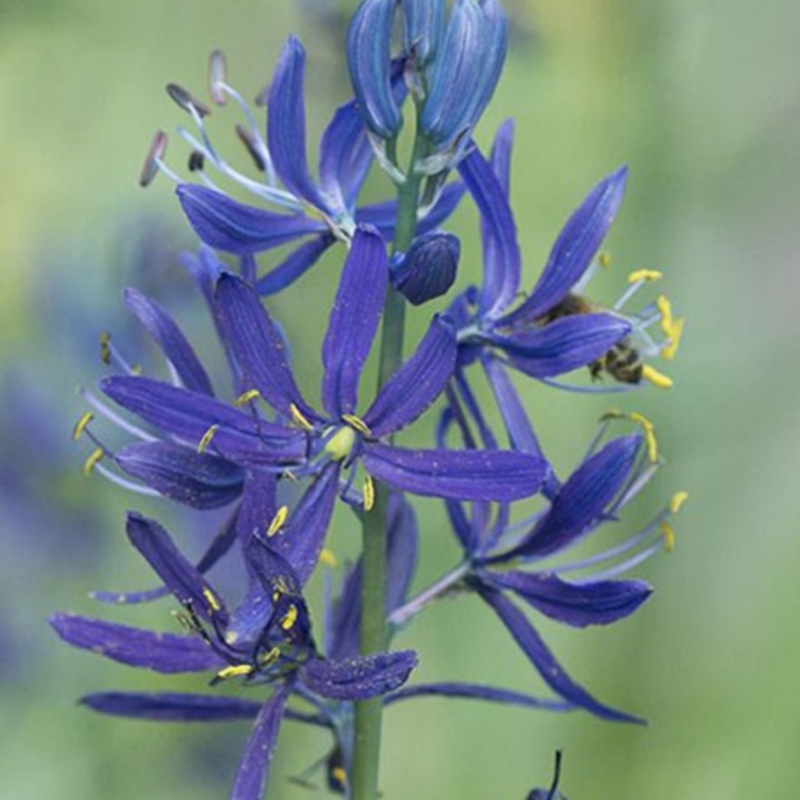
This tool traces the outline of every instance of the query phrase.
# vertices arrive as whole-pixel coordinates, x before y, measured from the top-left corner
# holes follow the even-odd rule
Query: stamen
[[[111,340],[111,334],[107,331],[103,331],[100,336],[100,355],[102,363],[106,365],[111,365],[112,361],[112,354],[110,342]]]
[[[612,264],[612,257],[610,251],[602,251],[598,257],[598,262],[601,267],[605,269],[609,268]]]
[[[266,653],[258,657],[259,663],[262,667],[271,665],[280,658],[281,652],[279,648],[275,646]]]
[[[368,512],[373,509],[375,501],[375,488],[373,479],[370,475],[366,475],[363,487],[363,496],[364,510]]]
[[[105,451],[101,447],[97,447],[86,459],[83,465],[83,472],[85,476],[88,476],[105,455]]]
[[[139,178],[139,183],[142,188],[146,187],[152,183],[160,168],[160,163],[165,154],[168,140],[167,134],[164,131],[160,130],[155,134],[147,153]]]
[[[202,172],[205,164],[205,157],[202,151],[196,150],[192,150],[189,157],[187,167],[190,172]]]
[[[660,524],[659,527],[664,538],[665,548],[668,553],[673,551],[675,547],[676,537],[675,532],[667,521],[663,520]]]
[[[95,464],[94,469],[105,478],[111,482],[129,491],[146,496],[153,497],[162,497],[161,493],[152,488],[126,479],[122,477],[106,467],[102,462]]]
[[[345,459],[351,452],[356,440],[356,431],[351,427],[342,426],[329,438],[324,447],[325,451],[331,455],[332,459],[336,461]]]
[[[285,631],[289,631],[296,623],[298,616],[298,610],[296,605],[292,604],[283,618],[280,624],[282,629]]]
[[[268,538],[271,538],[279,532],[283,526],[288,516],[288,507],[285,505],[279,508],[267,529],[266,534]]]
[[[313,425],[305,416],[295,404],[291,402],[289,409],[292,420],[301,428],[307,432],[313,432]]]
[[[195,112],[201,117],[211,114],[211,109],[191,94],[188,90],[176,83],[170,83],[166,85],[166,90],[171,99],[180,107],[184,110],[190,113]]]
[[[256,389],[252,389],[243,393],[235,400],[235,404],[237,407],[241,407],[253,400],[260,398],[260,392]]]
[[[225,680],[233,677],[246,676],[251,674],[254,668],[248,664],[241,664],[226,667],[217,672],[215,678],[219,680]]]
[[[631,421],[641,426],[644,434],[648,452],[648,457],[651,463],[656,463],[658,460],[658,449],[657,440],[655,434],[655,427],[651,421],[643,415],[636,412],[632,412],[628,416]]]
[[[344,768],[340,766],[336,766],[331,769],[331,776],[337,783],[343,787],[345,787],[348,785],[347,774]]]
[[[94,414],[90,411],[86,411],[76,423],[73,429],[72,436],[73,441],[78,441],[88,425],[94,418]]]
[[[663,273],[656,270],[643,269],[634,271],[629,274],[628,279],[629,283],[650,282],[659,280],[663,277]]]
[[[338,568],[338,560],[332,551],[327,548],[323,548],[319,556],[320,563],[332,569]]]
[[[99,400],[95,396],[82,387],[79,391],[80,395],[99,413],[123,430],[144,441],[156,441],[157,437],[153,436],[140,428],[130,423],[122,417],[113,411]]]
[[[353,428],[364,435],[369,436],[371,435],[371,431],[364,421],[357,416],[349,414],[343,414],[341,419]]]
[[[672,496],[669,506],[670,512],[674,514],[678,512],[689,497],[688,493],[685,491],[680,491]]]
[[[209,62],[209,94],[213,102],[221,107],[227,103],[227,97],[224,91],[220,88],[220,84],[226,83],[227,73],[227,61],[223,51],[216,49],[210,53]]]
[[[219,424],[213,424],[203,435],[197,447],[197,453],[201,454],[205,452],[219,429]]]
[[[207,601],[212,612],[218,612],[221,610],[221,606],[218,600],[210,588],[204,587],[202,591],[203,596]]]
[[[642,377],[652,383],[655,387],[665,389],[673,387],[673,380],[667,376],[661,373],[651,366],[646,364],[642,368]]]
[[[267,165],[259,149],[258,143],[252,133],[241,124],[236,124],[235,129],[237,135],[247,150],[257,169],[265,173]]]
[[[661,317],[661,328],[665,336],[669,336],[673,328],[673,319],[671,303],[665,295],[660,295],[655,301]]]

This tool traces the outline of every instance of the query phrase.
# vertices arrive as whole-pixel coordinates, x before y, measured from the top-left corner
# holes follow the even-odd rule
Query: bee
[[[610,347],[604,355],[589,364],[590,375],[594,381],[601,380],[604,373],[618,382],[629,384],[640,384],[644,374],[644,364],[641,355],[628,336]],[[569,292],[563,299],[535,321],[540,325],[545,325],[558,319],[575,315],[592,313],[598,310],[586,298]]]

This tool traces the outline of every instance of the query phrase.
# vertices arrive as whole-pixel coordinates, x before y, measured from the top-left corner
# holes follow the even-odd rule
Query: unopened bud
[[[420,305],[447,292],[455,281],[460,253],[460,243],[457,237],[451,234],[432,232],[417,238],[406,253],[392,266],[390,275],[393,287],[402,294],[414,305]]]

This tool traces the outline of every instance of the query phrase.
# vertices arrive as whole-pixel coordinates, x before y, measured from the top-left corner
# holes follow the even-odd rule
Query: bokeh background
[[[486,144],[496,123],[511,114],[518,120],[513,195],[529,283],[533,281],[561,224],[589,187],[622,162],[632,169],[626,201],[608,243],[615,263],[597,292],[613,298],[629,269],[654,266],[667,272],[666,290],[688,322],[685,345],[671,370],[677,386],[670,392],[648,390],[613,401],[654,418],[668,465],[625,524],[631,529],[679,488],[692,497],[677,522],[678,548],[640,569],[658,593],[637,616],[610,629],[579,632],[543,625],[548,640],[574,676],[605,700],[649,718],[648,729],[603,723],[583,714],[556,716],[449,701],[426,700],[394,709],[388,714],[382,783],[386,799],[522,800],[532,785],[549,785],[554,747],[565,748],[564,793],[572,800],[741,800],[798,796],[800,719],[798,614],[800,426],[797,421],[800,168],[799,5],[785,0],[570,0],[507,0],[516,33],[504,78],[477,136]],[[134,358],[149,352],[120,303],[122,287],[134,283],[170,305],[198,342],[210,334],[175,254],[193,242],[166,180],[143,192],[135,183],[152,131],[184,122],[161,88],[170,79],[204,91],[207,52],[218,46],[228,52],[231,81],[250,97],[263,88],[287,33],[300,34],[310,54],[307,102],[312,133],[348,92],[342,64],[342,19],[355,2],[219,0],[119,3],[85,0],[0,0],[0,453],[0,783],[5,798],[217,800],[226,796],[248,726],[185,727],[101,718],[75,705],[77,696],[100,689],[200,689],[200,683],[143,675],[60,644],[45,623],[55,609],[104,614],[135,624],[168,626],[169,604],[117,611],[94,606],[87,591],[146,587],[148,572],[124,543],[123,510],[132,505],[181,526],[187,549],[200,549],[208,522],[132,496],[80,471],[87,450],[70,442],[70,427],[84,408],[75,390],[102,375],[97,337],[110,329]],[[422,653],[421,678],[487,681],[535,692],[543,689],[526,661],[480,603],[463,598],[436,607],[400,641]],[[609,399],[566,396],[536,386],[527,396],[545,444],[563,466],[578,454]],[[299,359],[315,355],[336,273],[332,267],[298,284],[279,303]],[[326,749],[325,738],[287,723],[283,731],[268,797],[301,800],[315,793],[288,782]],[[434,503],[426,504],[420,587],[457,558]],[[465,237],[462,282],[475,275],[474,212],[465,205],[453,227]],[[345,552],[355,537],[344,523],[335,540]]]

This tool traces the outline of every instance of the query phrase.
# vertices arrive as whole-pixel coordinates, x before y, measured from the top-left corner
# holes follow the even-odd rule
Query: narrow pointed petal
[[[544,681],[558,694],[566,700],[604,719],[616,721],[643,723],[641,719],[610,707],[597,700],[582,687],[573,681],[556,660],[537,632],[529,623],[522,612],[518,609],[500,592],[484,585],[479,590],[482,597],[492,608],[509,631],[519,646],[539,672]]]
[[[642,442],[641,435],[631,435],[613,440],[600,451],[589,458],[570,476],[554,499],[548,511],[537,523],[529,534],[513,549],[499,557],[501,561],[521,557],[542,557],[558,551],[571,544],[603,517],[605,511],[624,484],[631,470]]]
[[[391,84],[391,37],[395,0],[365,0],[357,9],[350,22],[347,37],[347,60],[355,97],[365,124],[380,139],[391,139],[402,127],[402,118]]]
[[[375,229],[359,228],[355,234],[342,273],[322,349],[324,372],[322,394],[324,407],[334,417],[355,413],[359,380],[379,324],[388,284],[388,261],[383,239]]]
[[[331,463],[323,470],[306,491],[283,528],[268,540],[269,546],[284,557],[292,567],[301,586],[305,584],[318,563],[328,529],[339,487],[340,463]]]
[[[459,162],[459,171],[481,215],[484,232],[484,279],[478,302],[480,315],[487,320],[498,318],[516,296],[519,288],[521,265],[521,257],[517,238],[516,225],[506,192],[494,172],[491,165],[476,147]]]
[[[528,416],[522,404],[520,397],[503,364],[494,358],[488,357],[481,360],[490,385],[493,391],[511,442],[514,450],[536,456],[544,461],[544,456]]]
[[[60,637],[71,645],[97,653],[118,662],[167,674],[198,672],[222,668],[226,663],[199,637],[152,632],[114,623],[68,614],[57,614],[50,619],[50,623]]]
[[[342,700],[364,700],[379,696],[396,689],[404,683],[417,663],[417,657],[414,651],[407,650],[390,653],[379,653],[363,656],[357,656],[341,661],[329,661],[313,659],[306,663],[301,671],[302,680],[311,691],[323,697]]]
[[[304,414],[313,418],[315,413],[305,403],[296,384],[289,361],[286,342],[253,289],[240,279],[228,274],[221,277],[217,285],[215,297],[215,313],[218,324],[240,367],[246,384],[258,390],[261,396],[274,408],[290,418],[292,404]]]
[[[242,500],[236,522],[237,536],[242,543],[247,543],[252,535],[264,535],[277,512],[277,476],[273,473],[260,470],[255,470],[248,473],[244,486]]]
[[[501,571],[483,570],[480,574],[484,580],[497,588],[510,590],[546,616],[568,625],[580,628],[592,625],[606,625],[628,616],[636,611],[652,592],[652,588],[642,581],[632,580],[601,581],[576,584],[568,583],[549,573],[531,574],[516,570],[505,570]]]
[[[193,184],[180,184],[176,190],[178,198],[189,221],[198,236],[205,244],[222,251],[239,255],[258,253],[287,243],[307,235],[325,232],[327,227],[324,221],[298,214],[281,214],[240,203],[213,189]]]
[[[445,316],[435,316],[428,331],[414,353],[386,383],[363,418],[375,437],[380,438],[406,427],[422,415],[441,393],[454,372],[457,352],[456,331],[452,320]]]
[[[560,318],[541,328],[528,329],[518,333],[486,336],[486,340],[508,354],[511,364],[525,374],[538,378],[553,377],[590,364],[604,355],[608,350],[631,332],[631,325],[627,321],[609,314],[587,314]]]
[[[297,37],[290,36],[281,52],[270,89],[267,102],[267,144],[274,161],[276,172],[291,193],[306,200],[310,205],[327,212],[330,208],[309,175],[306,153],[304,98],[304,81],[305,51]]]
[[[348,212],[354,209],[358,194],[372,163],[373,153],[371,145],[367,137],[364,123],[354,100],[338,108],[323,134],[320,145],[320,180],[326,195],[331,198],[334,206],[341,212]]]
[[[123,447],[114,457],[115,462],[127,473],[167,497],[197,509],[208,509],[220,507],[228,504],[240,496],[243,490],[244,474],[241,468],[224,459],[168,442],[157,441],[153,442],[134,442]]]
[[[112,376],[101,381],[101,390],[120,405],[161,429],[195,446],[199,444],[212,426],[218,426],[207,449],[239,464],[294,464],[305,456],[304,438],[301,433],[251,416],[206,396],[144,377]]]
[[[280,264],[272,269],[258,280],[255,285],[259,295],[264,297],[273,295],[288,287],[305,274],[334,243],[337,239],[329,232],[325,232],[300,245]]]
[[[156,694],[113,692],[92,694],[81,698],[80,703],[100,713],[131,718],[173,722],[207,722],[230,721],[256,718],[263,704],[238,698],[176,693],[160,693]]]
[[[480,451],[412,450],[377,444],[370,444],[364,447],[363,462],[367,472],[395,488],[418,495],[460,500],[480,500],[505,502],[531,496],[540,490],[546,467],[541,460],[525,454],[495,450]]]
[[[135,512],[129,512],[126,527],[126,531],[132,544],[147,561],[181,604],[192,609],[200,617],[209,621],[214,620],[224,625],[227,620],[227,612],[220,598],[196,567],[180,552],[165,529],[155,521],[146,518]]]
[[[270,766],[285,707],[291,688],[288,683],[277,690],[263,705],[257,717],[236,774],[230,800],[262,800],[267,786]]]
[[[165,309],[135,289],[127,288],[124,294],[125,303],[138,318],[161,349],[174,368],[181,382],[187,389],[213,396],[213,391],[209,377],[191,346],[175,322]]]
[[[442,697],[479,700],[502,704],[553,711],[570,711],[575,710],[575,706],[570,703],[539,698],[510,690],[477,684],[457,682],[444,682],[440,683],[418,684],[400,689],[385,698],[384,705],[389,705],[402,700],[421,697]]]
[[[590,193],[568,220],[558,237],[542,274],[529,297],[502,321],[507,324],[533,320],[541,316],[559,302],[582,276],[591,263],[610,227],[623,199],[628,169],[623,167],[599,183]]]

